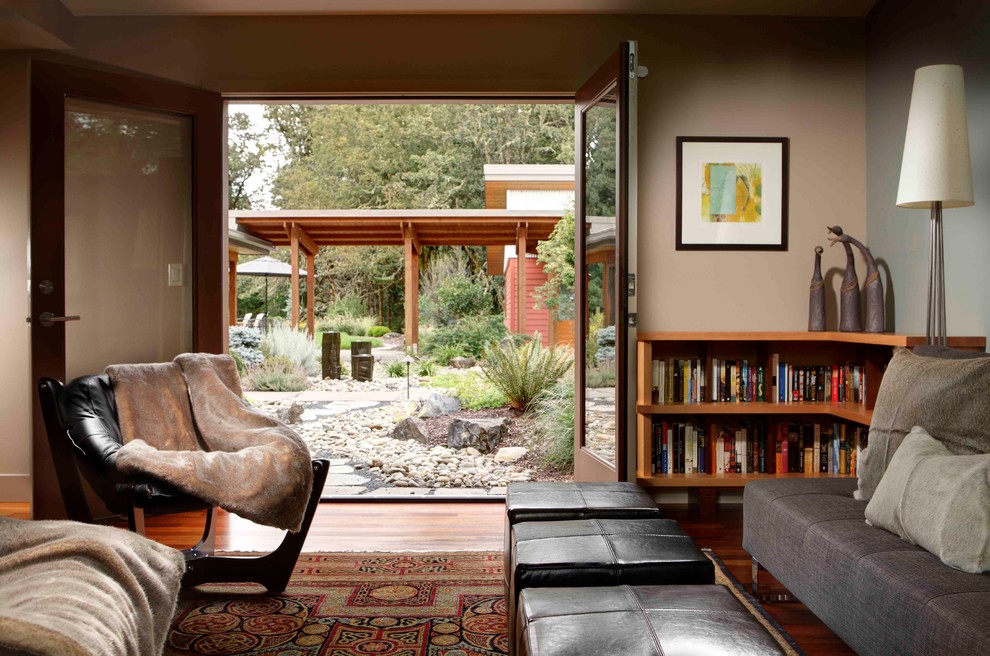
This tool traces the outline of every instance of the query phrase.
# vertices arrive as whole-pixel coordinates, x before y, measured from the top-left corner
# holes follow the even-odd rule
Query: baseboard
[[[11,503],[22,502],[31,502],[32,493],[31,476],[26,474],[0,474],[0,502],[7,502]]]

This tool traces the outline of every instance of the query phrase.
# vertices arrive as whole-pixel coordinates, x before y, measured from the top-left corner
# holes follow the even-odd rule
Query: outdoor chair
[[[265,313],[259,313],[255,318],[254,323],[254,327],[258,329],[263,332],[266,332],[268,319]]]
[[[252,321],[253,313],[248,312],[244,315],[241,322],[242,327],[252,327],[253,323]]]
[[[214,556],[217,507],[150,477],[128,477],[115,468],[116,454],[123,444],[114,392],[107,375],[87,375],[64,384],[52,378],[42,378],[39,382],[40,399],[49,443],[62,496],[70,519],[88,523],[99,523],[86,499],[80,474],[111,512],[126,516],[130,530],[145,535],[145,517],[198,510],[207,510],[203,536],[198,544],[184,552],[187,564],[182,586],[193,586],[210,582],[252,582],[261,584],[274,593],[284,590],[300,553],[320,500],[328,471],[328,460],[312,460],[313,482],[299,533],[287,532],[282,542],[273,552],[255,557]]]

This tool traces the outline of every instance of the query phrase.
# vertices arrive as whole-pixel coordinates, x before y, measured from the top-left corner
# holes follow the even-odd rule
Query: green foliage
[[[573,212],[567,212],[554,227],[549,239],[537,244],[537,259],[543,266],[548,275],[548,280],[534,291],[541,306],[558,312],[558,318],[573,318],[574,307],[572,294],[575,280],[575,260],[574,255],[575,227]]]
[[[616,383],[616,374],[614,364],[604,363],[587,369],[585,375],[585,385],[589,388],[603,388],[614,387]]]
[[[460,400],[463,409],[474,410],[505,407],[508,402],[504,394],[490,382],[475,372],[447,372],[433,377],[422,384],[432,387],[443,388]]]
[[[555,347],[543,348],[538,334],[526,344],[519,346],[508,344],[501,346],[492,346],[485,350],[481,367],[485,376],[507,396],[510,406],[518,410],[525,411],[536,396],[556,383],[572,365],[573,359],[565,350]]]
[[[604,324],[604,315],[600,310],[593,313],[589,320],[587,333],[585,343],[585,364],[587,368],[595,367],[597,360],[597,355],[599,346],[598,335]]]
[[[368,316],[358,316],[347,314],[339,314],[327,316],[318,320],[316,328],[320,332],[326,332],[335,331],[348,334],[354,336],[365,336],[376,323],[376,317]]]
[[[420,294],[421,298],[420,315],[424,323],[433,326],[452,325],[466,317],[491,314],[499,309],[496,303],[497,292],[487,274],[483,258],[476,263],[470,260],[470,249],[454,249],[449,251],[433,254],[425,264],[420,280]]]
[[[393,361],[386,364],[386,372],[389,377],[397,378],[405,377],[407,372],[406,363],[399,361]]]
[[[452,359],[456,357],[463,357],[466,352],[466,347],[462,344],[446,344],[435,349],[433,356],[436,362],[442,366],[449,366]]]
[[[390,328],[388,326],[374,325],[367,331],[367,335],[371,337],[380,337],[391,332]]]
[[[530,445],[544,464],[555,469],[567,471],[573,468],[575,415],[574,396],[574,377],[565,377],[537,396],[532,403],[528,412],[534,419],[532,432],[530,438]]]
[[[263,338],[262,351],[270,358],[284,357],[294,363],[304,372],[309,375],[320,375],[320,349],[314,340],[309,337],[307,333],[295,330],[287,326],[277,325],[270,328]]]
[[[283,356],[268,358],[260,365],[250,370],[244,382],[247,389],[258,391],[272,391],[291,392],[305,390],[308,384],[306,372],[290,359]]]
[[[417,375],[421,377],[427,377],[434,376],[437,371],[437,366],[431,359],[422,359],[417,364]]]
[[[264,166],[264,156],[271,146],[267,141],[265,133],[261,130],[253,129],[248,115],[242,112],[232,111],[228,117],[228,177],[229,209],[236,210],[252,209],[252,201],[246,189],[246,181]]]
[[[242,357],[235,350],[229,353],[234,361],[239,376],[244,376],[247,372],[247,367]]]
[[[502,315],[490,315],[488,316],[468,317],[451,326],[440,326],[428,332],[424,331],[421,336],[423,352],[432,356],[445,347],[452,346],[462,347],[467,355],[478,357],[491,343],[496,343],[504,337],[507,333]]]
[[[262,338],[261,332],[257,329],[238,326],[230,326],[228,334],[228,349],[232,356],[236,354],[247,367],[253,367],[261,364],[264,358],[261,348]]]

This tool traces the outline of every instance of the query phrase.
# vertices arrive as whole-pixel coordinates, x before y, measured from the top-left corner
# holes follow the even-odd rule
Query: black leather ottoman
[[[511,531],[513,526],[519,522],[589,519],[616,519],[657,518],[661,515],[656,504],[645,491],[634,483],[623,482],[609,483],[523,483],[509,483],[506,493],[505,545],[504,549],[506,581],[508,585],[511,568],[512,550]]]
[[[509,635],[515,636],[516,607],[520,591],[531,588],[556,588],[631,584],[646,585],[690,585],[714,583],[714,566],[673,519],[600,519],[520,523],[511,528],[513,552],[507,596]]]
[[[627,586],[523,590],[519,603],[517,624],[521,630],[509,640],[516,640],[516,653],[520,656],[592,656],[611,655],[634,656],[739,656],[781,654],[785,653],[767,631],[724,586],[704,585]]]

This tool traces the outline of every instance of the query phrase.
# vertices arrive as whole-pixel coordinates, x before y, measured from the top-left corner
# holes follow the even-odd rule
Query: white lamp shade
[[[963,207],[974,205],[963,71],[962,67],[955,65],[934,65],[917,69],[915,75],[896,205],[908,208],[930,208],[933,202],[941,201],[943,208]]]

